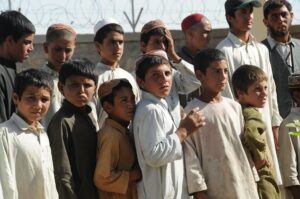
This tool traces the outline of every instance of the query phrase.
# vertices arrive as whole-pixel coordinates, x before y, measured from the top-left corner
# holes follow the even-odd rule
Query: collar
[[[5,66],[14,70],[16,70],[16,63],[10,60],[8,60],[2,57],[0,57],[0,64],[4,65]]]
[[[288,42],[286,43],[282,43],[275,40],[269,35],[268,34],[267,39],[269,44],[272,50],[275,46],[276,47],[277,44],[292,44],[290,45],[294,46],[294,43],[292,39],[290,38],[292,37],[290,37]]]
[[[111,118],[106,118],[104,124],[111,127],[115,129],[123,134],[127,134],[125,133],[128,132],[128,129],[123,126],[114,120],[110,119]]]
[[[75,106],[71,103],[65,99],[64,100],[62,106],[66,108],[68,110],[72,112],[76,112],[82,114],[87,114],[91,113],[92,110],[90,106],[88,105],[83,106],[85,107],[77,107]]]
[[[298,115],[300,111],[300,107],[292,107],[291,109],[291,113],[296,113]]]
[[[31,126],[26,122],[18,115],[15,113],[13,113],[13,115],[11,117],[12,120],[20,130],[24,131],[28,131],[28,130],[37,134],[42,133],[44,129],[44,128],[38,121],[37,126],[38,127],[34,128]]]
[[[112,68],[112,67],[101,62],[98,62],[96,66],[96,68],[102,68],[106,70],[115,70],[113,69]],[[119,63],[115,69],[121,67],[119,65]]]
[[[254,44],[256,41],[253,35],[251,34],[249,34],[249,40],[246,42],[245,42],[240,39],[235,35],[229,31],[228,36],[227,36],[232,43],[235,48],[240,47],[244,45],[254,45]]]
[[[148,92],[144,91],[142,91],[142,98],[149,100],[155,103],[156,104],[160,104],[167,109],[168,109],[168,104],[165,98],[159,98]]]

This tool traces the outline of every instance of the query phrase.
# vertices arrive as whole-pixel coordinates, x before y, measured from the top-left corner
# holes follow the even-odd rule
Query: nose
[[[32,43],[29,48],[29,50],[30,52],[34,50],[34,46],[33,43]]]
[[[34,106],[35,104],[35,107],[40,109],[41,107],[42,109],[43,102],[40,100],[36,100]]]

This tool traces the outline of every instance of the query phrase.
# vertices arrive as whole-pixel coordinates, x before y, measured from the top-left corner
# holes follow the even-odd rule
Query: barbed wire
[[[37,29],[37,33],[41,34],[45,33],[49,25],[60,22],[70,24],[80,33],[92,33],[94,24],[98,21],[104,18],[113,17],[121,23],[126,32],[131,32],[132,29],[123,12],[125,11],[130,18],[132,15],[131,0],[51,0],[51,2],[44,0],[0,0],[0,11],[7,10],[11,5],[11,9],[19,10],[31,20],[35,25]],[[141,16],[136,28],[137,32],[141,29],[142,25],[151,20],[159,18],[163,20],[170,29],[180,29],[180,23],[184,17],[191,13],[200,12],[207,16],[211,21],[214,28],[222,28],[227,27],[227,23],[225,19],[224,4],[225,0],[175,0],[134,0],[134,6],[135,18],[142,7],[143,9]],[[294,9],[294,24],[300,24],[300,0],[290,0]]]

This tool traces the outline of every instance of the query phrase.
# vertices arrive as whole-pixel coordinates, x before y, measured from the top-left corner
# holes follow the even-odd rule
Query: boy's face
[[[166,48],[165,41],[166,41],[165,36],[159,35],[151,35],[147,44],[143,42],[140,43],[140,47],[142,51],[142,52],[147,53],[151,51],[158,50],[162,50],[166,51],[167,46]]]
[[[9,49],[10,59],[14,61],[15,62],[22,62],[29,57],[29,55],[33,50],[33,46],[34,34],[27,34],[16,41],[10,36],[6,39],[8,39]]]
[[[96,42],[96,48],[99,53],[101,57],[101,62],[103,62],[105,64],[112,66],[118,63],[120,60],[123,54],[124,42],[124,35],[118,32],[112,31],[108,33],[102,43]]]
[[[204,48],[208,48],[209,43],[211,39],[211,34],[212,28],[210,22],[207,20],[202,20],[201,24],[202,25],[193,30],[188,31],[186,34],[188,34],[190,39],[190,43],[194,46],[194,48],[199,50]]]
[[[268,87],[267,85],[267,81],[263,80],[261,81],[257,81],[250,85],[247,90],[247,93],[242,92],[238,91],[239,100],[241,104],[250,105],[258,108],[262,108],[266,104],[267,98],[267,91]]]
[[[201,88],[209,92],[217,94],[223,91],[224,90],[226,85],[227,85],[228,75],[228,69],[226,60],[217,60],[210,63],[206,70],[206,74],[202,73],[200,70],[196,70],[196,75],[197,79],[201,82]]]
[[[29,85],[23,92],[21,96],[19,96],[15,93],[13,93],[13,100],[17,110],[18,115],[25,120],[28,124],[32,126],[36,126],[38,121],[46,114],[50,105],[51,94],[50,93],[49,89],[44,87],[38,87],[33,85]]]
[[[106,112],[108,113],[109,117],[121,124],[126,124],[130,122],[133,119],[135,111],[135,97],[131,88],[123,87],[115,93],[114,101],[114,105],[108,102],[104,102],[103,106]]]
[[[269,12],[268,16],[263,20],[265,25],[267,26],[271,33],[271,35],[278,36],[284,36],[288,34],[289,33],[289,29],[291,25],[293,18],[293,13],[288,10],[286,6],[281,6],[283,7],[273,9]]]
[[[75,47],[75,37],[73,37],[73,39],[58,38],[46,43],[44,43],[44,52],[48,54],[48,62],[53,65],[55,70],[56,70],[58,73],[63,63],[64,64],[67,61],[71,59],[73,55]]]
[[[77,107],[82,107],[86,105],[92,98],[96,90],[96,86],[94,80],[88,78],[83,76],[76,75],[72,75],[66,79],[65,84],[62,84],[60,81],[58,85],[60,91],[68,101],[72,104]]]
[[[234,17],[228,15],[226,16],[228,21],[231,23],[231,30],[234,32],[245,32],[249,31],[252,27],[254,17],[253,12],[253,6],[249,5],[248,7],[239,9],[234,12]]]
[[[154,66],[149,69],[146,74],[144,80],[138,79],[139,86],[144,90],[150,93],[159,98],[163,98],[169,95],[170,89],[171,91],[172,81],[172,71],[170,66],[165,64],[161,64],[161,65]]]

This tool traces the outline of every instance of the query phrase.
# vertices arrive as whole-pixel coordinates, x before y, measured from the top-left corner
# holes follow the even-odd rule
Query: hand
[[[135,169],[135,170],[130,171],[129,176],[129,180],[130,182],[134,182],[138,181],[142,179],[142,174],[140,170],[139,169]]]
[[[167,47],[166,51],[168,55],[168,56],[173,62],[178,63],[182,60],[181,59],[177,54],[175,50],[174,43],[174,41],[172,37],[171,32],[167,29],[165,29],[166,34],[165,37],[166,41],[168,45],[165,47]]]
[[[180,124],[176,132],[182,142],[187,136],[188,136],[194,132],[201,127],[205,125],[205,118],[199,109],[200,108],[195,108],[182,119]]]

